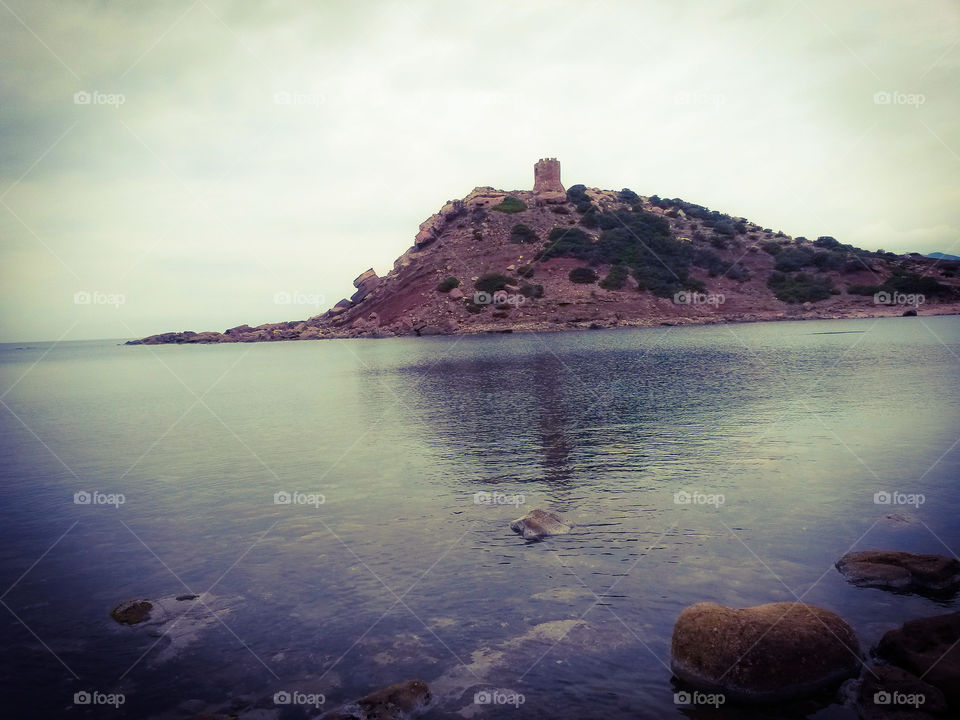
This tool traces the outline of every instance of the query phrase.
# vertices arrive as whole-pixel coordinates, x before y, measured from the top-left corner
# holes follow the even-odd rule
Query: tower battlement
[[[534,165],[534,193],[565,193],[566,191],[561,182],[560,175],[560,162],[555,158],[542,158]]]

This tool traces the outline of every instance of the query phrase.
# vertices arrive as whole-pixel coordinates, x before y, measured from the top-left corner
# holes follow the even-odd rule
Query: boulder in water
[[[926,720],[942,714],[947,710],[946,699],[938,689],[903,670],[893,666],[872,666],[865,674],[861,683],[857,707],[862,720]]]
[[[571,526],[565,523],[560,516],[540,509],[534,509],[524,516],[513,521],[510,526],[512,531],[519,534],[526,540],[539,540],[546,536],[570,533]]]
[[[880,550],[847,553],[836,564],[837,569],[851,582],[857,585],[895,590],[942,591],[960,585],[960,561],[939,555]]]
[[[413,680],[387,687],[370,694],[355,702],[346,704],[323,715],[324,720],[398,720],[416,716],[429,705],[431,698],[430,690],[426,683],[420,680]]]
[[[116,622],[127,625],[132,625],[140,623],[150,619],[150,613],[153,608],[153,604],[149,601],[140,599],[121,602],[111,611],[110,615]]]
[[[881,657],[901,667],[941,690],[954,711],[960,710],[960,611],[942,615],[909,621],[900,628],[886,632],[876,650]]]
[[[752,702],[777,702],[817,693],[857,674],[861,664],[857,638],[849,625],[836,614],[812,605],[796,602],[776,602],[738,610],[704,601],[688,607],[680,615],[672,632],[671,669],[679,679],[695,687],[723,692],[728,699]]]

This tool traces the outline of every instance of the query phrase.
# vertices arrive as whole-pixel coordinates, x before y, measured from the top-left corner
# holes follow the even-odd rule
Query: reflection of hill
[[[435,453],[441,463],[470,483],[542,483],[560,504],[570,500],[579,475],[614,485],[622,481],[654,480],[667,469],[697,463],[697,448],[718,431],[724,416],[738,415],[754,398],[743,392],[743,383],[767,372],[761,365],[746,366],[744,358],[706,346],[656,346],[657,336],[649,334],[649,349],[638,348],[626,335],[616,337],[612,347],[598,345],[601,335],[550,337],[532,343],[515,338],[471,341],[471,348],[450,348],[446,342],[431,343],[430,355],[418,349],[416,360],[393,371],[370,371],[378,383],[386,383],[406,399],[397,411],[408,415],[404,425]],[[450,359],[435,359],[448,350]]]

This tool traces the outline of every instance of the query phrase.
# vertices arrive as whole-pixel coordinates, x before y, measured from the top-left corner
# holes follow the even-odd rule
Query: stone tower
[[[533,191],[535,194],[548,193],[554,194],[557,193],[565,194],[565,189],[562,184],[560,178],[560,162],[555,158],[543,158],[536,163],[534,169],[534,174],[535,178]]]

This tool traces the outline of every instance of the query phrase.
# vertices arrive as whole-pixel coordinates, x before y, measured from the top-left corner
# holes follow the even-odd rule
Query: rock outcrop
[[[940,690],[898,667],[875,665],[866,671],[862,680],[857,701],[857,709],[862,720],[931,720],[944,714],[947,710],[946,699]]]
[[[370,694],[355,702],[346,704],[323,715],[324,720],[401,720],[405,718],[414,717],[425,709],[431,701],[431,692],[426,683],[420,680],[414,680],[387,687]]]
[[[837,568],[852,584],[893,590],[927,592],[939,592],[955,588],[960,582],[960,560],[932,554],[918,554],[894,551],[871,550],[849,553],[836,562]]]
[[[952,710],[960,714],[960,611],[942,615],[909,621],[899,628],[886,632],[876,649],[879,656],[919,677],[943,692]]]
[[[856,675],[860,668],[859,645],[853,630],[838,615],[816,606],[793,602],[779,602],[741,609],[704,602],[687,607],[677,619],[672,635],[671,668],[680,680],[697,688],[723,692],[728,699],[750,702],[778,702],[817,693]]]
[[[113,609],[110,614],[113,619],[120,624],[129,625],[135,625],[150,619],[153,604],[147,600],[134,600],[121,602]]]
[[[510,527],[512,531],[519,534],[526,540],[539,540],[547,536],[565,534],[570,532],[571,526],[563,521],[559,515],[539,509],[534,509],[511,523]]]
[[[876,304],[864,289],[896,278],[896,286],[920,281],[937,292],[922,304],[922,314],[960,313],[960,262],[860,250],[827,237],[810,242],[681,200],[643,197],[627,189],[612,191],[575,185],[565,192],[557,160],[548,157],[535,165],[533,190],[502,190],[486,186],[475,188],[462,199],[449,201],[421,224],[412,242],[383,277],[370,268],[355,279],[353,292],[326,311],[309,319],[236,327],[224,332],[166,332],[130,344],[246,342],[422,335],[446,326],[456,334],[569,330],[812,318],[902,316],[904,306]],[[780,278],[788,287],[802,275],[821,292],[813,299],[789,294],[770,281],[781,275],[784,258],[804,271]],[[507,294],[506,302],[489,301],[495,290]],[[651,237],[656,238],[657,256],[649,255]],[[372,312],[380,318],[375,327],[367,322]]]

